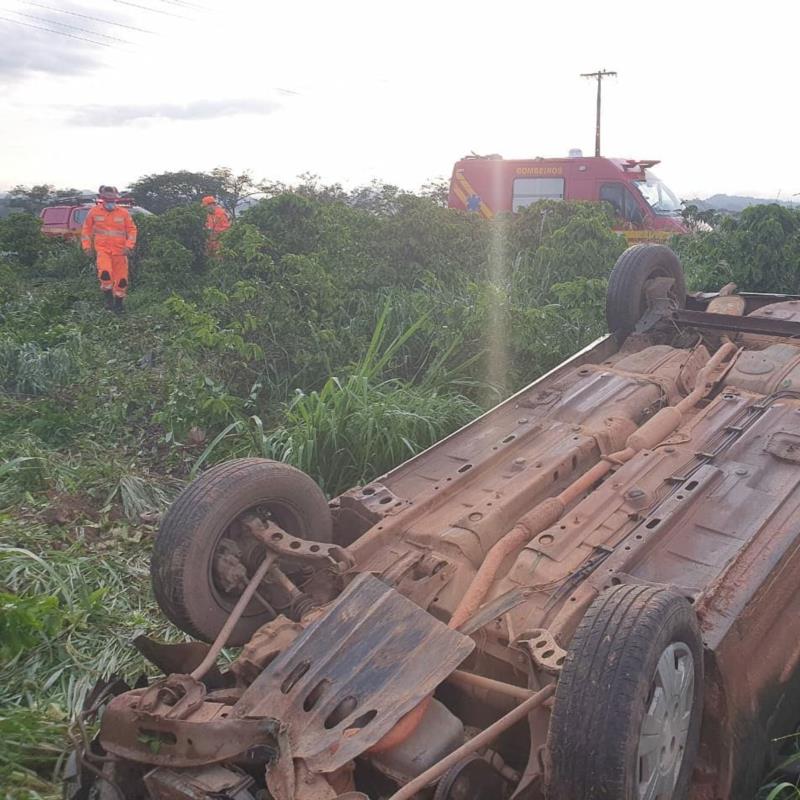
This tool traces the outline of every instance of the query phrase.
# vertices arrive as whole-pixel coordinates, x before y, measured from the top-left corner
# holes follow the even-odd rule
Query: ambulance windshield
[[[659,179],[651,171],[645,171],[645,180],[639,180],[635,182],[647,202],[657,215],[672,216],[679,214],[681,207],[681,203],[673,192]]]

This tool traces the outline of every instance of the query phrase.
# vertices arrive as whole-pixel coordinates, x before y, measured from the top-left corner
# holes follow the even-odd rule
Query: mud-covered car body
[[[206,645],[141,646],[171,677],[113,698],[105,709],[95,754],[103,754],[101,792],[116,784],[126,798],[267,797],[290,800],[345,796],[466,798],[749,797],[765,765],[772,738],[793,729],[800,698],[796,670],[800,647],[790,625],[800,611],[800,298],[723,293],[675,297],[669,273],[650,269],[635,329],[604,337],[454,434],[380,478],[330,501],[332,530],[318,538],[288,518],[236,508],[240,528],[225,527],[230,545],[206,572],[229,590],[241,565],[240,588],[266,556],[285,568],[261,584],[262,605],[250,601],[230,641],[247,642],[229,669],[189,678],[206,652]],[[220,624],[204,630],[202,609],[175,614],[163,552],[153,574],[163,607],[182,627],[210,640]],[[658,634],[659,616],[692,620],[636,663],[643,620]],[[635,270],[664,256],[665,247],[641,246]],[[245,462],[233,462],[225,479],[234,487]],[[206,514],[200,492],[190,502],[193,514]],[[219,593],[222,622],[234,604]],[[500,725],[522,703],[529,703],[523,715]],[[631,610],[648,604],[650,616],[634,617]],[[496,724],[484,745],[469,746]],[[625,695],[623,679],[642,688]],[[624,664],[643,664],[640,678]]]

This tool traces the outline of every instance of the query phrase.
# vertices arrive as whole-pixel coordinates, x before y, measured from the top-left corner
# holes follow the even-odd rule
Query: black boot
[[[113,309],[114,313],[119,315],[123,313],[123,298],[119,297],[115,297],[114,300]]]
[[[109,310],[113,310],[114,300],[112,290],[102,290],[105,298],[105,308]]]

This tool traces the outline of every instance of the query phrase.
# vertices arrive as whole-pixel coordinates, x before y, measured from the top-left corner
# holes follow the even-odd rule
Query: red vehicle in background
[[[72,240],[78,240],[86,216],[96,201],[94,196],[65,198],[61,204],[47,207],[40,212],[41,230],[44,235]],[[121,197],[118,203],[128,208],[132,214],[141,214],[148,215],[152,213],[134,204],[134,199],[130,197]]]
[[[448,207],[479,213],[488,219],[501,212],[515,212],[540,200],[572,200],[610,203],[616,211],[617,221],[613,227],[631,243],[666,240],[673,235],[688,232],[680,216],[681,204],[676,195],[650,171],[659,162],[655,160],[612,159],[603,157],[584,157],[577,151],[571,157],[554,159],[507,160],[498,155],[465,157],[455,164],[451,180]]]

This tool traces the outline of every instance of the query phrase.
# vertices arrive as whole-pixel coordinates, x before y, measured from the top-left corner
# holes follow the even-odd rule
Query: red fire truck
[[[455,164],[451,180],[448,205],[452,208],[475,212],[489,219],[500,212],[515,212],[540,200],[571,200],[607,202],[615,209],[617,221],[614,227],[631,243],[664,240],[672,235],[688,232],[680,217],[680,202],[675,194],[650,171],[659,162],[655,160],[612,159],[603,157],[583,157],[578,150],[568,158],[550,159],[507,160],[498,155],[465,157]]]

